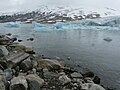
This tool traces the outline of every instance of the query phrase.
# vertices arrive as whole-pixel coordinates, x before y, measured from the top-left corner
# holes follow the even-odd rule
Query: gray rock
[[[26,80],[24,76],[17,76],[19,77],[15,77],[11,80],[10,89],[11,90],[27,90],[28,89],[28,85]]]
[[[44,84],[44,80],[39,77],[40,76],[33,74],[29,74],[31,75],[27,75],[26,78],[28,82],[29,86],[29,90],[40,90],[40,86],[41,88]]]
[[[26,72],[27,71],[32,69],[32,64],[30,58],[27,58],[27,59],[23,61],[20,65],[20,68],[24,71]]]
[[[3,77],[4,76],[0,75],[0,90],[5,90],[6,87],[5,86],[4,79],[3,81]]]
[[[32,47],[26,47],[25,50],[25,52],[31,54],[35,54],[35,53]]]
[[[92,83],[85,83],[81,85],[81,89],[84,90],[105,90],[102,86]]]
[[[58,74],[57,74],[53,72],[44,72],[43,76],[44,74],[44,78],[48,79],[57,78],[59,77]]]
[[[9,38],[5,36],[1,37],[0,38],[0,45],[7,45],[11,44],[12,40]]]
[[[92,84],[92,86],[88,89],[91,90],[106,90],[101,86],[96,84]]]
[[[75,72],[71,74],[71,77],[74,78],[83,78],[83,76],[79,73]]]
[[[18,53],[16,53],[11,55],[7,57],[7,61],[9,65],[10,68],[16,67],[18,65],[23,61],[29,57],[29,54],[22,52]]]
[[[5,70],[4,71],[4,76],[7,81],[11,80],[13,77],[12,69],[7,69]]]
[[[97,76],[95,76],[93,80],[94,83],[96,84],[100,84],[100,78]]]
[[[59,82],[63,85],[71,82],[71,81],[70,77],[69,79],[67,75],[61,75],[59,78]]]
[[[94,77],[94,73],[90,71],[86,72],[82,75],[85,77]]]
[[[9,53],[9,52],[5,46],[0,46],[0,50],[3,54],[3,55],[7,56]]]

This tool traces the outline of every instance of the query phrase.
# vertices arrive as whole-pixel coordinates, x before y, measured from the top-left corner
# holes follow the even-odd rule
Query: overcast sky
[[[62,5],[64,6],[79,7],[89,7],[98,8],[103,7],[101,8],[106,7],[107,7],[119,10],[120,6],[119,3],[120,5],[120,0],[0,0],[0,12],[7,11],[18,11],[29,10],[33,10],[41,6],[41,5],[54,6],[58,6]]]

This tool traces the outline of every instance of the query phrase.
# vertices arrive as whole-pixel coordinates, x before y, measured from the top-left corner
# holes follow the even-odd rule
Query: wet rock
[[[34,74],[35,75],[31,74],[27,76],[26,75],[27,82],[28,80],[29,90],[40,90],[40,86],[41,88],[44,84],[44,80],[42,79],[38,76]]]
[[[24,40],[20,40],[19,38],[18,42],[22,42]]]
[[[93,80],[94,83],[96,84],[100,84],[100,78],[97,76],[95,76]]]
[[[6,90],[6,88],[3,77],[4,76],[0,75],[0,90]]]
[[[47,68],[48,70],[53,69],[57,70],[63,68],[63,66],[56,60],[44,59],[42,59],[38,61],[38,67],[43,68]]]
[[[27,58],[27,59],[23,61],[20,65],[20,68],[25,72],[32,69],[32,64],[30,58]]]
[[[103,39],[106,41],[109,42],[113,41],[112,40],[112,39],[108,37]]]
[[[28,38],[27,41],[33,41],[35,39],[33,38]]]
[[[13,34],[9,33],[5,35],[10,36]]]
[[[71,82],[71,81],[70,77],[69,79],[67,75],[61,75],[59,78],[59,82],[63,85],[64,85]]]
[[[94,73],[90,71],[86,72],[82,75],[85,77],[94,77]]]
[[[83,76],[79,73],[75,72],[71,74],[71,77],[74,78],[83,78]]]
[[[13,43],[15,41],[17,41],[17,39],[18,38],[14,37],[12,39]]]
[[[28,85],[26,80],[24,76],[17,76],[19,77],[15,77],[11,80],[10,89],[11,90],[27,90],[28,89]]]

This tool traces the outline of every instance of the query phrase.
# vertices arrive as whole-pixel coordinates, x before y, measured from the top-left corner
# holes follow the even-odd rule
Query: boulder
[[[46,59],[42,59],[38,61],[38,67],[41,68],[47,68],[48,70],[53,69],[58,70],[64,67],[56,60]]]
[[[31,75],[27,75],[26,78],[28,82],[29,88],[29,90],[40,90],[40,86],[41,88],[44,84],[44,80],[39,77],[38,75],[34,74],[29,74]]]
[[[71,81],[70,77],[69,79],[67,75],[62,75],[58,78],[59,80],[59,82],[63,85],[64,85],[71,82]]]
[[[23,61],[20,65],[20,68],[24,71],[26,72],[27,71],[32,69],[32,64],[30,58],[27,58],[27,59]]]
[[[55,73],[53,72],[45,72],[43,73],[44,77],[44,78],[49,79],[56,78],[60,77]]]
[[[35,54],[35,53],[32,47],[26,47],[25,50],[25,52],[31,54]]]
[[[101,86],[96,84],[92,84],[92,86],[88,89],[91,90],[106,90]]]
[[[12,70],[12,69],[8,69],[4,70],[4,73],[3,73],[6,80],[9,81],[14,77],[12,76],[13,75]]]
[[[0,46],[0,52],[5,56],[6,56],[10,53],[9,52],[5,46]]]
[[[2,50],[0,48],[0,68],[3,70],[7,68],[8,66],[7,65],[6,58]]]
[[[7,57],[7,63],[10,65],[7,65],[11,68],[15,67],[19,65],[20,65],[20,63],[29,57],[29,54],[22,52],[18,53],[15,53]]]
[[[85,83],[81,85],[81,90],[105,90],[102,86],[92,83]]]
[[[93,80],[94,83],[96,84],[100,84],[100,78],[97,76],[95,76]]]
[[[83,76],[79,73],[75,72],[71,74],[71,77],[74,78],[83,78]]]
[[[3,37],[0,37],[0,45],[7,45],[11,44],[12,40],[9,38],[5,36],[1,36]]]
[[[85,77],[94,77],[94,73],[90,71],[86,72],[82,75]]]
[[[28,85],[26,80],[24,76],[17,76],[19,77],[15,77],[11,80],[10,89],[11,90],[27,90],[28,89]]]

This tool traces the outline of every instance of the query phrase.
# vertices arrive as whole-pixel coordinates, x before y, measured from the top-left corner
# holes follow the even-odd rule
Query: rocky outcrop
[[[6,42],[2,41],[1,40],[0,51],[0,90],[106,90],[101,86],[100,85],[100,78],[90,71],[82,72],[78,72],[72,68],[68,65],[62,62],[60,62],[60,59],[56,58],[59,60],[47,58],[43,55],[39,56],[40,57],[35,57],[33,52],[34,52],[33,48],[29,48],[25,46],[11,42],[10,43],[11,39],[9,39],[8,42]],[[7,36],[2,37],[3,38]],[[3,44],[2,42],[3,42],[5,43]]]

